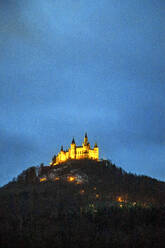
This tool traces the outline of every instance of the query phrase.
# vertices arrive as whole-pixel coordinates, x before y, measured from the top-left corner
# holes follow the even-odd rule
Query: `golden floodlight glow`
[[[54,177],[56,178],[53,180],[58,181],[61,179],[59,177]]]
[[[96,194],[96,198],[99,198],[99,194]]]
[[[118,202],[123,202],[123,200],[121,196],[120,195],[117,199]]]
[[[40,178],[40,182],[46,181],[47,179],[45,176],[44,178]]]
[[[71,182],[75,181],[75,177],[71,176],[69,176],[68,179],[69,182]]]

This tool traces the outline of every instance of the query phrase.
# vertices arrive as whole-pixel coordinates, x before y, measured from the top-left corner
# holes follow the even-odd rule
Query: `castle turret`
[[[88,140],[87,133],[85,133],[84,141],[83,145],[86,146],[88,145]]]
[[[99,149],[97,145],[97,143],[95,143],[94,150],[94,155],[97,160],[99,157]]]
[[[76,146],[74,138],[73,139],[71,144],[70,155],[71,159],[76,159]]]
[[[98,147],[97,144],[96,142],[94,147],[97,148]]]
[[[83,145],[83,150],[84,158],[88,158],[89,157],[89,153],[90,145],[88,141],[88,137],[86,132],[85,134],[84,141],[82,145]]]

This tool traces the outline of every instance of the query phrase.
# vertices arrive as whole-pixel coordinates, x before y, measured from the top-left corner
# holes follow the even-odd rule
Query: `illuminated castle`
[[[65,151],[64,152],[63,147],[62,145],[61,150],[58,154],[58,155],[53,157],[51,165],[53,166],[61,163],[66,161],[70,159],[89,159],[98,160],[99,158],[99,149],[96,143],[95,144],[94,149],[90,148],[90,144],[88,141],[87,133],[86,133],[84,138],[84,142],[83,142],[82,146],[76,146],[76,144],[74,138],[73,139],[69,149]]]

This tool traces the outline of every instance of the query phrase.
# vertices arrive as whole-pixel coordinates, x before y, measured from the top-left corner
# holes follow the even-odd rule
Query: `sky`
[[[0,5],[0,172],[0,186],[4,185],[30,166],[37,166],[43,163],[47,166],[54,155],[59,152],[61,145],[68,148],[74,135],[76,145],[81,145],[86,131],[92,147],[97,142],[100,149],[100,158],[109,159],[118,166],[129,172],[146,175],[165,181],[165,61],[164,57],[165,51],[165,0],[104,0],[100,1],[96,0],[1,0]]]

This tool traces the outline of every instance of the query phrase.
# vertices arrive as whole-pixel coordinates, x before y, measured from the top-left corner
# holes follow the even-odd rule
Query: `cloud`
[[[165,5],[164,1],[154,1],[150,2],[113,0],[93,1],[82,0],[78,1],[71,0],[65,1],[61,0],[53,1],[38,0],[34,1],[2,0],[0,4],[0,15],[1,49],[0,86],[1,128],[6,131],[1,137],[4,144],[2,167],[12,168],[13,164],[30,164],[48,161],[52,151],[58,152],[59,144],[69,143],[73,135],[79,140],[86,130],[93,141],[97,140],[105,156],[118,159],[119,163],[128,163],[129,168],[135,169],[132,164],[134,155],[137,160],[135,168],[138,168],[138,152],[146,147],[153,153],[155,148],[157,156],[159,156],[158,150],[164,146],[165,106],[164,96],[165,88],[164,80],[165,76],[164,65],[165,35],[163,27],[165,26],[164,9]],[[141,167],[146,166],[148,157],[144,154],[146,160]],[[130,151],[130,146],[136,150],[133,155]],[[152,169],[156,160],[156,154],[153,159]],[[7,156],[10,150],[12,159]],[[27,150],[31,153],[30,157],[26,154]]]
[[[5,130],[1,129],[1,133],[0,138],[1,142],[0,149],[1,156],[0,157],[1,177],[1,184],[6,183],[19,173],[29,165],[33,155],[37,150],[38,148],[37,143],[36,145],[33,139],[33,141],[28,138],[29,137],[19,135],[17,134],[13,134],[12,131],[8,134]]]

